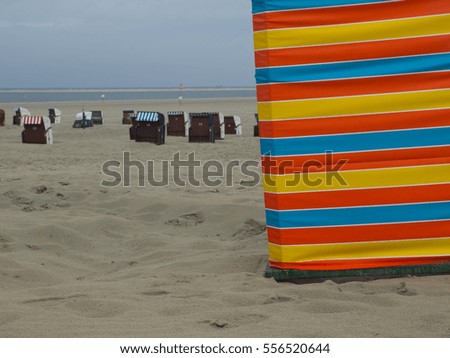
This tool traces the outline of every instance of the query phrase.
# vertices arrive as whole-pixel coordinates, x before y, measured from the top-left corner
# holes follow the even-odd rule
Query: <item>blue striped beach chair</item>
[[[150,112],[138,111],[134,118],[136,124],[135,131],[135,140],[138,142],[151,142],[160,145],[165,143],[165,118],[163,114],[158,112]]]

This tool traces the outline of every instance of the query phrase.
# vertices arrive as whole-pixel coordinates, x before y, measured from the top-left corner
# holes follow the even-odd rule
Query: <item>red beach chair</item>
[[[239,116],[226,116],[224,117],[225,127],[225,134],[227,134],[242,135],[242,131],[241,120]]]
[[[187,113],[182,111],[173,111],[166,113],[168,114],[167,133],[168,136],[181,136],[185,137],[189,135],[189,131],[190,123],[189,117]]]
[[[214,116],[209,113],[202,112],[204,113],[189,113],[190,121],[191,125],[189,129],[189,142],[208,142],[215,143],[215,131]]]
[[[24,116],[23,119],[24,130],[22,133],[22,143],[45,144],[53,144],[53,138],[52,131],[51,122],[49,117],[39,116]]]

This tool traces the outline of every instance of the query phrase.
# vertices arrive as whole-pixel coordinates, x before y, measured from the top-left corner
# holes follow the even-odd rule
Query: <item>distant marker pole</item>
[[[180,93],[179,91],[179,103],[181,107],[182,104],[182,98],[183,100],[182,93],[183,89],[183,85],[181,82],[179,89]]]

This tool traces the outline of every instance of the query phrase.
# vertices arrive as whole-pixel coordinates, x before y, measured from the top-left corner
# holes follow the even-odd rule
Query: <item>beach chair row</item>
[[[61,119],[61,111],[54,108],[49,109],[49,116],[33,116],[28,109],[21,107],[14,108],[15,113],[13,117],[13,125],[21,126],[25,128],[21,133],[23,143],[48,144],[53,144],[52,123],[60,123]],[[0,126],[4,126],[6,118],[4,109],[0,109]]]
[[[102,111],[98,110],[87,111],[83,111],[77,114],[73,127],[78,128],[82,126],[82,122],[83,118],[86,120],[90,121],[86,126],[99,125],[103,124],[103,116]],[[13,121],[13,125],[24,126],[23,119],[28,116],[32,116],[29,110],[23,107],[18,107],[14,109]],[[50,108],[48,111],[48,116],[51,124],[57,124],[61,123],[62,114],[60,110],[55,108]],[[5,126],[5,111],[2,109],[0,109],[0,126]]]
[[[15,113],[13,117],[13,125],[23,126],[24,128],[21,134],[23,143],[40,144],[53,144],[53,137],[52,124],[61,122],[61,111],[55,108],[49,109],[49,116],[40,116],[32,115],[28,109],[21,107],[19,107],[15,109]],[[103,124],[102,111],[82,111],[76,115],[76,119],[73,125],[74,128],[90,127],[94,124]],[[0,108],[0,126],[4,126],[5,122],[5,111]]]
[[[134,111],[128,110],[123,112],[122,124],[131,124],[129,131],[130,139],[140,142],[152,142],[160,145],[165,143],[166,131],[168,136],[177,136],[188,137],[189,142],[209,142],[213,143],[218,139],[224,139],[226,134],[242,135],[242,129],[240,116],[225,116],[219,112],[198,112],[190,113],[179,111],[167,112],[168,121],[166,126],[165,116],[158,112]],[[22,138],[22,143],[53,144],[52,123],[61,123],[61,111],[54,109],[49,109],[49,116],[33,116],[26,108],[18,107],[15,112],[13,123],[24,127]],[[83,111],[76,115],[72,128],[88,128],[98,124],[103,124],[102,111]],[[5,112],[0,109],[0,125],[4,125],[5,117]]]
[[[14,108],[13,122],[13,125],[24,126],[24,118],[31,115],[30,111],[23,107]],[[50,123],[61,123],[61,111],[55,108],[49,108],[49,112],[47,117],[50,119]],[[6,120],[5,111],[2,109],[0,109],[0,126],[4,126]]]
[[[201,112],[189,113],[181,111],[175,111],[167,112],[167,125],[164,114],[157,112],[147,112],[141,111],[135,112],[127,109],[123,114],[122,124],[131,124],[129,131],[130,139],[140,142],[153,142],[157,144],[164,144],[166,132],[168,136],[175,136],[188,137],[189,142],[209,142],[214,143],[216,139],[224,139],[226,134],[232,134],[241,135],[242,131],[241,120],[239,116],[225,116],[219,112]]]

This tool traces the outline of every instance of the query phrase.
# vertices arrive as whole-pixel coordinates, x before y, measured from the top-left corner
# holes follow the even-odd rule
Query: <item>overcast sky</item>
[[[171,87],[184,83],[186,87],[199,86],[254,86],[254,67],[250,0],[0,0],[0,88],[93,87]]]

